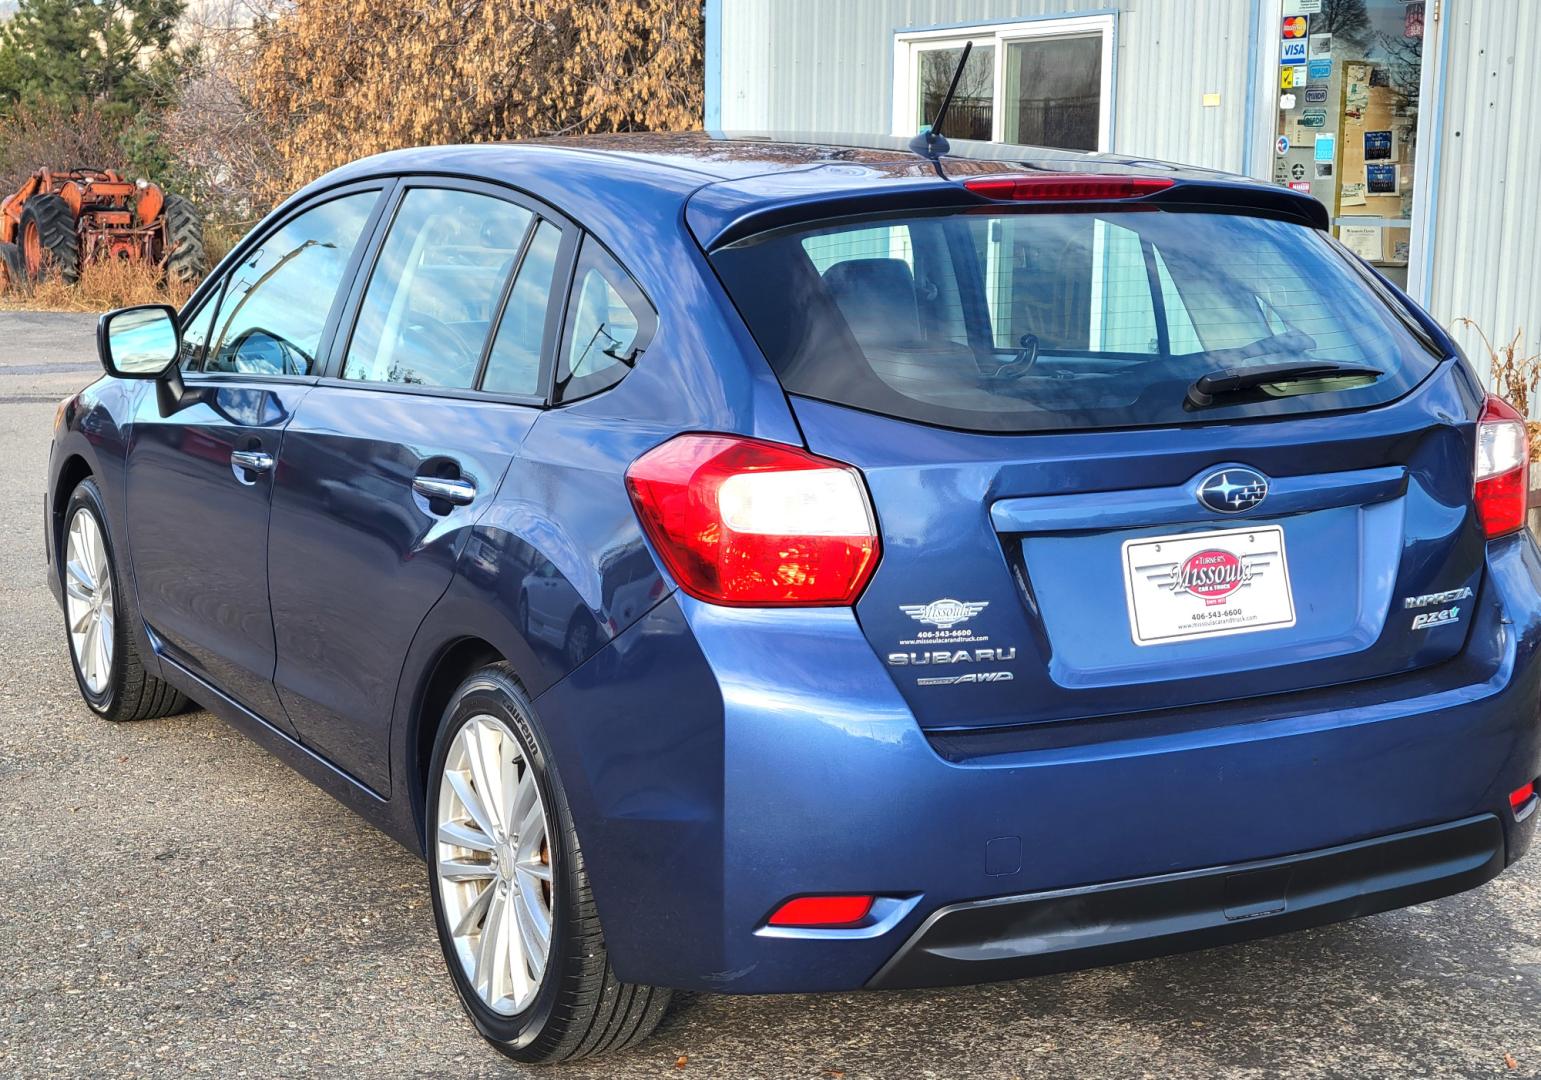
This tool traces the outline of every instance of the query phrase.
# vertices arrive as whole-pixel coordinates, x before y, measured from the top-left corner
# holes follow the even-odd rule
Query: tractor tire
[[[174,194],[166,194],[163,213],[166,273],[169,279],[184,283],[193,283],[202,279],[208,269],[201,217],[187,198]]]
[[[25,266],[21,250],[17,244],[0,242],[0,295],[14,288],[22,286],[26,281]]]
[[[24,204],[20,219],[21,248],[28,278],[36,281],[50,271],[56,272],[64,283],[73,284],[78,281],[80,270],[80,255],[75,216],[63,199],[55,195],[43,194],[30,197]]]

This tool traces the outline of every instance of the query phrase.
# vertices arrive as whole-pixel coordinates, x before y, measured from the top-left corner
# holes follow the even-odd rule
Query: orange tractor
[[[129,181],[115,171],[80,168],[64,172],[43,168],[28,177],[19,190],[0,201],[0,292],[13,281],[35,280],[53,271],[67,284],[77,282],[82,264],[111,259],[146,261],[160,266],[169,277],[190,281],[200,278],[207,270],[201,220],[189,201],[145,180]]]

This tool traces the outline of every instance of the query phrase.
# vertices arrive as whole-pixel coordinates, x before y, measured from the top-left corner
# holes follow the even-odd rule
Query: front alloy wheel
[[[72,665],[83,699],[96,713],[114,721],[138,720],[169,715],[186,707],[186,699],[169,684],[146,671],[130,628],[140,624],[132,595],[122,589],[101,492],[94,478],[87,477],[72,490],[65,506],[56,550],[64,598],[65,627]]]
[[[539,988],[549,960],[553,919],[552,880],[546,812],[534,774],[512,731],[494,715],[482,714],[471,718],[453,738],[440,782],[435,856],[439,891],[461,969],[482,1002],[499,1015],[513,1015],[529,1007]]]
[[[105,543],[95,517],[88,508],[80,507],[72,515],[67,532],[64,574],[70,645],[80,676],[91,695],[104,695],[110,683],[115,639],[115,622],[112,581]]]

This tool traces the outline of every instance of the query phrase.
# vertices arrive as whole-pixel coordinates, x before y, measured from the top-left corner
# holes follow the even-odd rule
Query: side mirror
[[[181,344],[176,310],[166,305],[144,305],[115,310],[103,315],[98,322],[97,339],[99,358],[106,372],[115,377],[133,379],[161,379],[178,368]]]

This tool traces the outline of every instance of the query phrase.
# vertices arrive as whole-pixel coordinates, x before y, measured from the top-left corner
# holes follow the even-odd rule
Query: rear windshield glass
[[[713,252],[712,261],[788,392],[921,422],[979,431],[1024,431],[1160,425],[1359,408],[1395,399],[1422,379],[1439,360],[1432,344],[1391,293],[1323,234],[1294,223],[1245,216],[1147,210],[1115,212],[963,212],[858,219],[762,234]],[[1201,375],[1233,374],[1279,364],[1298,368],[1287,378],[1259,384],[1255,373],[1200,407],[1189,401],[1189,389]],[[1303,376],[1298,367],[1349,368]]]

